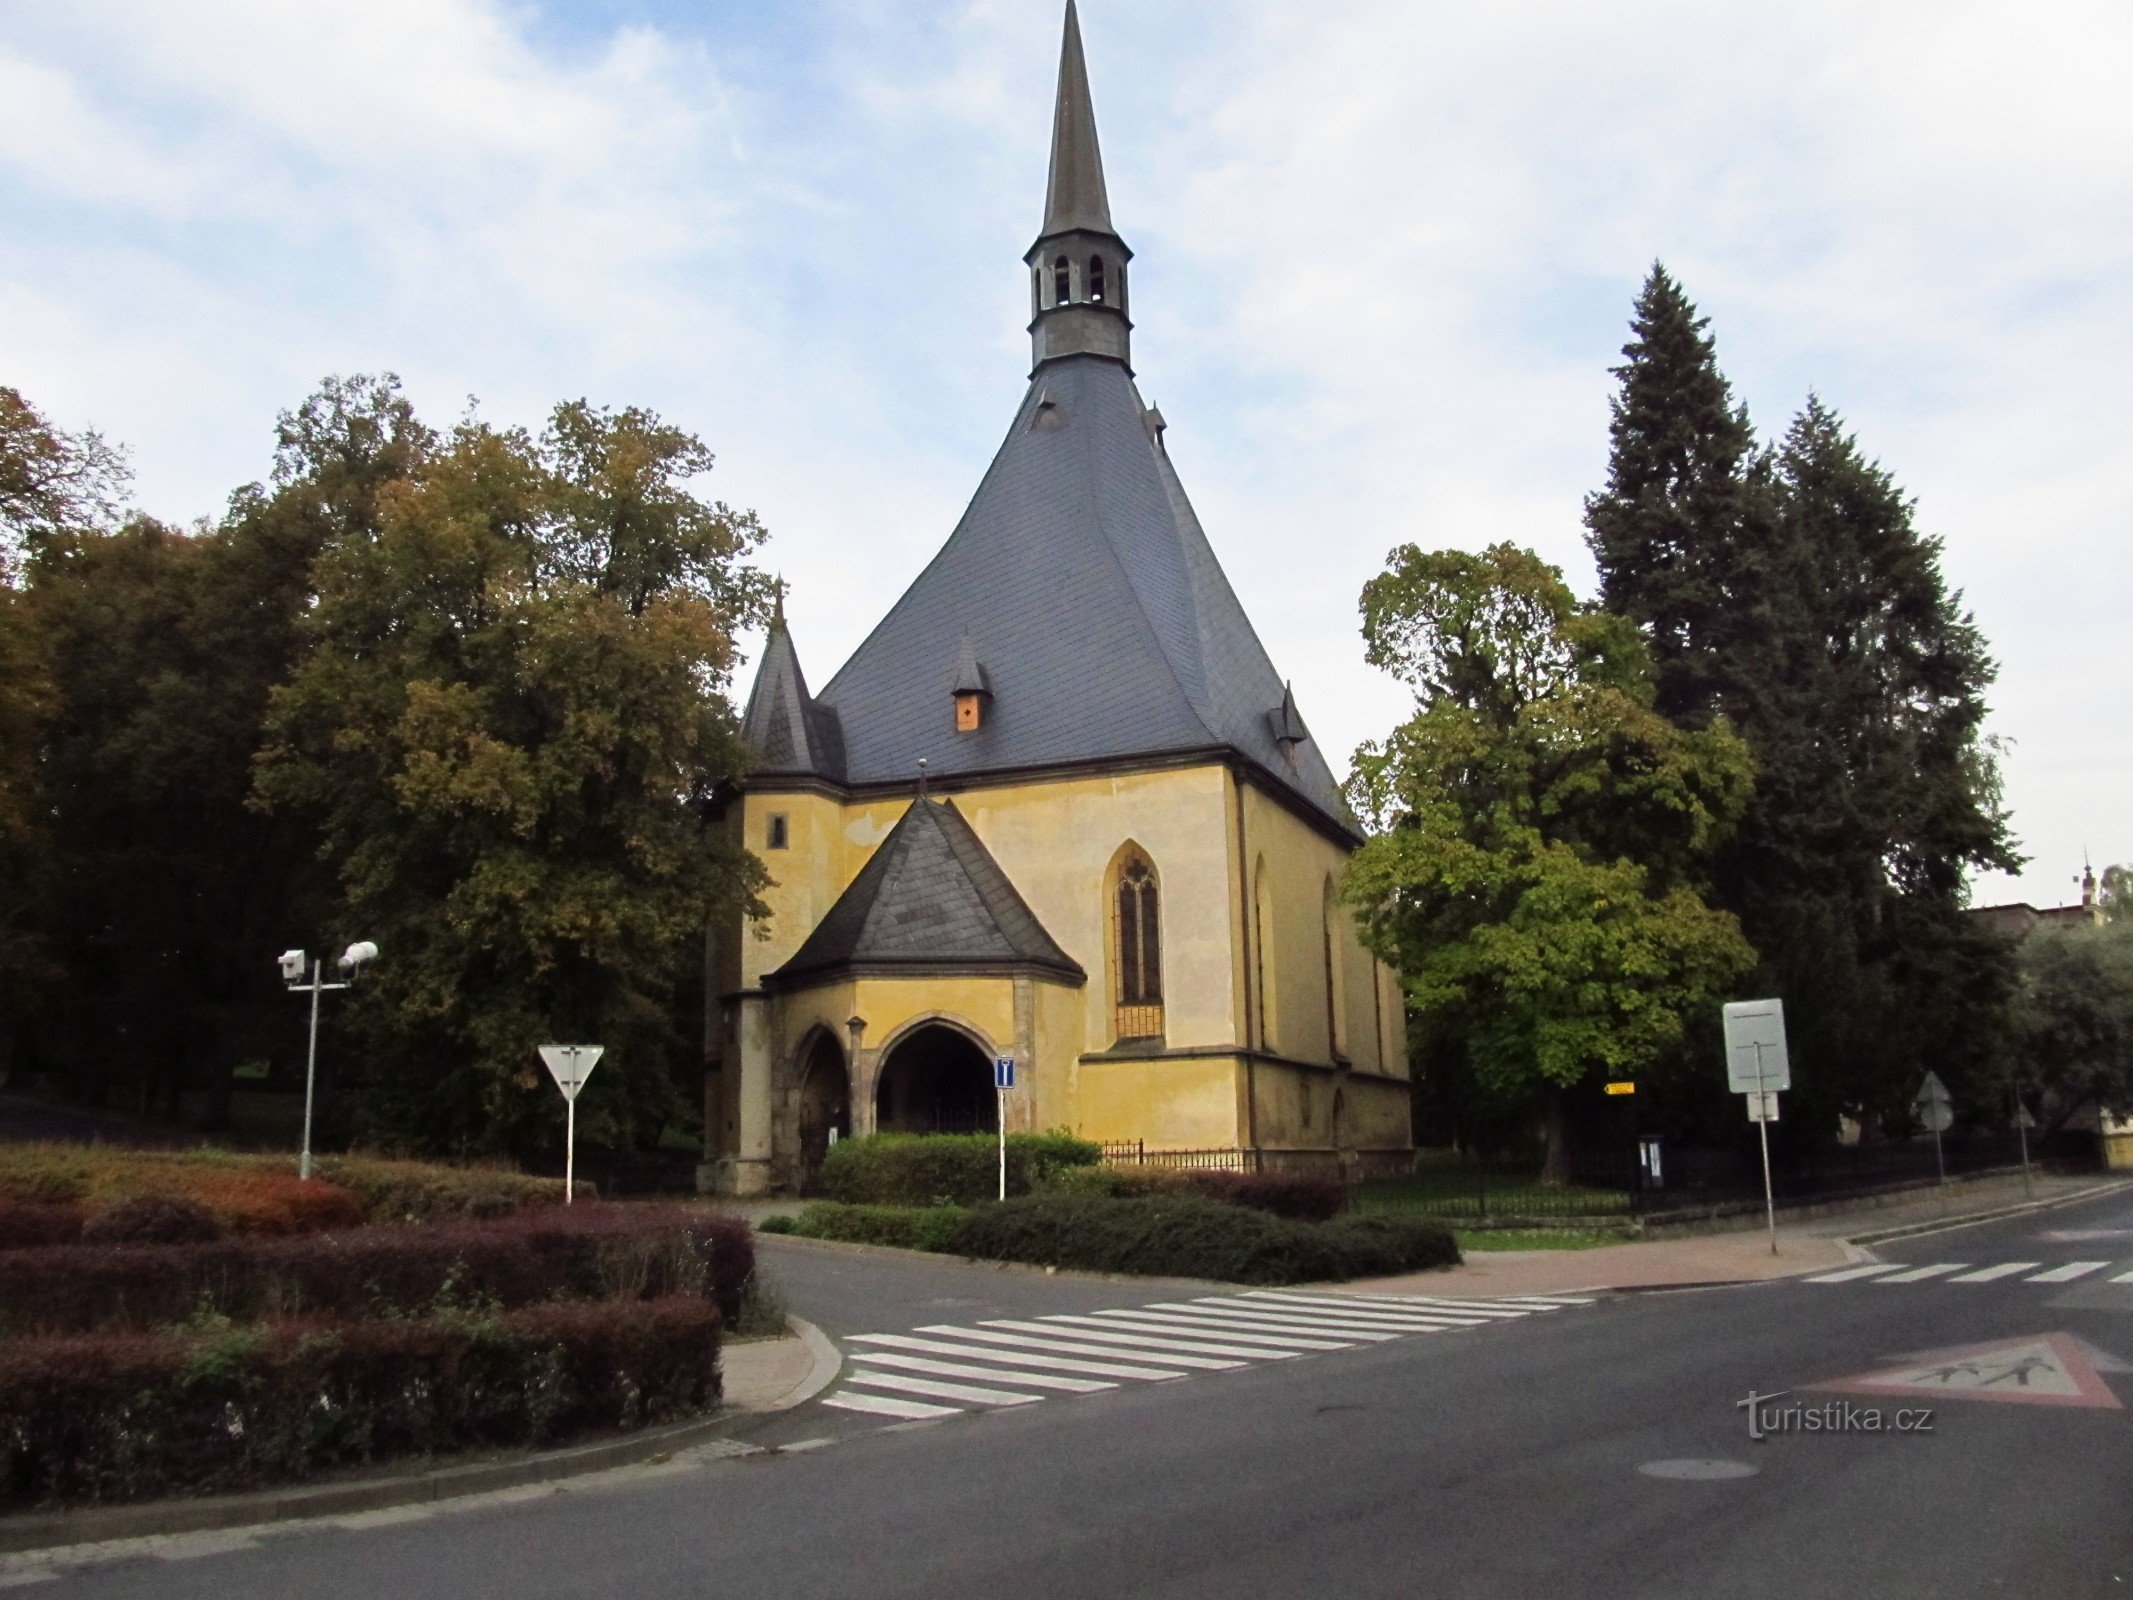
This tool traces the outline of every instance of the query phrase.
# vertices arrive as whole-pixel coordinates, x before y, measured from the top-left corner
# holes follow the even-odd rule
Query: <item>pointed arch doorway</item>
[[[891,1047],[882,1064],[876,1094],[876,1128],[882,1132],[939,1133],[993,1132],[997,1126],[997,1108],[990,1057],[967,1033],[942,1023],[926,1023],[909,1033]]]
[[[823,1161],[832,1142],[851,1137],[850,1081],[844,1053],[835,1038],[826,1031],[819,1031],[806,1055],[800,1087],[798,1125],[800,1159],[799,1188],[804,1195],[819,1192]]]

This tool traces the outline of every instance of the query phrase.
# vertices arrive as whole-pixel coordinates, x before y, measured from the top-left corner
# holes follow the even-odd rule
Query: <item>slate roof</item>
[[[841,780],[844,768],[842,741],[835,713],[810,697],[784,617],[781,601],[770,630],[742,722],[743,738],[757,758],[757,773],[783,775],[806,774]]]
[[[1304,804],[1350,835],[1359,831],[1327,766],[1219,566],[1126,368],[1111,358],[1079,354],[1040,366],[990,468],[951,538],[817,698],[842,731],[845,779],[853,783],[913,781],[921,757],[935,777],[1173,753],[1233,750],[1252,760]],[[980,730],[957,733],[951,695],[966,632],[993,694]],[[1274,737],[1276,726],[1305,735],[1286,748]]]
[[[919,797],[910,807],[792,958],[764,980],[774,986],[789,986],[852,969],[880,969],[1038,971],[1076,982],[1086,981],[1086,973],[1050,936],[952,802]]]

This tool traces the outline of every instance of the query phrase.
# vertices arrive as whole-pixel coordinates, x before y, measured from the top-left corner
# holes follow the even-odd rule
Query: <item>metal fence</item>
[[[1101,1144],[1103,1162],[1110,1165],[1147,1167],[1161,1170],[1246,1172],[1256,1170],[1255,1152],[1240,1148],[1148,1149],[1143,1141],[1108,1141]]]

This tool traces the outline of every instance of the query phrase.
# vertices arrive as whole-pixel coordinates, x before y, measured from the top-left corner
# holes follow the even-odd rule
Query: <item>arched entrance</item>
[[[818,1190],[822,1164],[833,1135],[839,1140],[851,1137],[850,1086],[844,1055],[835,1038],[826,1032],[818,1032],[807,1054],[801,1080],[798,1123],[800,1158],[799,1187],[804,1194]]]
[[[966,1034],[942,1024],[928,1024],[913,1031],[893,1047],[882,1064],[876,1098],[876,1127],[883,1132],[922,1133],[992,1132],[997,1126],[997,1106],[989,1058]]]

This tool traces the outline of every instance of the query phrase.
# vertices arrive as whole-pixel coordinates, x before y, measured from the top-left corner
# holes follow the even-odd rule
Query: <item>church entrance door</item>
[[[997,1106],[990,1059],[968,1036],[948,1026],[929,1024],[914,1031],[891,1050],[882,1066],[876,1100],[877,1129],[886,1132],[921,1133],[992,1132],[997,1127]]]
[[[823,1032],[816,1037],[805,1066],[799,1103],[800,1189],[805,1195],[819,1192],[821,1168],[833,1135],[840,1140],[852,1136],[849,1079],[843,1052],[833,1037]]]

